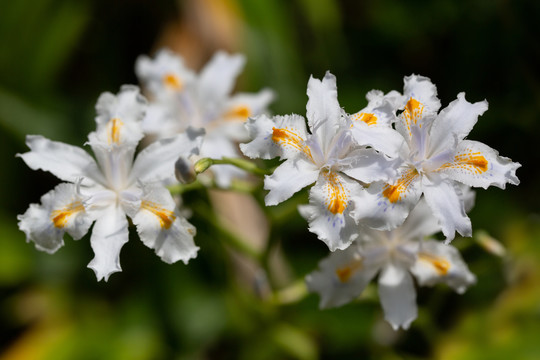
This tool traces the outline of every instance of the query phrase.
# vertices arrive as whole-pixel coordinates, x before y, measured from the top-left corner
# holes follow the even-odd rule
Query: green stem
[[[231,165],[239,168],[253,174],[261,176],[264,175],[268,175],[272,173],[272,171],[266,170],[260,168],[254,163],[250,161],[242,159],[236,158],[223,157],[222,159],[203,158],[203,159],[198,160],[194,167],[197,174],[199,174],[203,172],[213,165]]]

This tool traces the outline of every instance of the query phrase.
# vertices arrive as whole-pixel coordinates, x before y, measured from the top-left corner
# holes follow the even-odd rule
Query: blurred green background
[[[159,0],[6,0],[0,6],[0,158],[0,359],[402,359],[540,359],[540,191],[539,152],[540,116],[540,2],[532,0],[407,1],[261,0]],[[490,106],[468,138],[484,142],[523,165],[517,172],[521,185],[477,191],[477,205],[470,214],[474,230],[485,230],[471,239],[454,240],[479,282],[460,297],[444,286],[419,290],[420,315],[408,332],[393,333],[384,321],[373,287],[358,301],[338,309],[319,311],[317,295],[295,299],[294,284],[314,268],[328,250],[308,231],[305,222],[295,211],[296,204],[307,201],[305,191],[277,208],[263,209],[270,222],[263,271],[242,271],[246,257],[234,251],[233,233],[209,209],[216,204],[216,195],[200,191],[185,194],[185,204],[193,209],[192,221],[198,228],[199,257],[188,264],[165,265],[134,236],[121,252],[122,272],[113,275],[108,283],[96,282],[93,272],[85,267],[93,256],[87,237],[76,243],[66,236],[66,245],[53,256],[35,250],[18,230],[15,217],[59,182],[51,174],[31,171],[15,154],[26,151],[25,134],[42,134],[52,139],[81,146],[94,126],[94,104],[101,91],[117,92],[122,84],[137,83],[133,65],[139,54],[151,54],[163,45],[179,51],[196,70],[219,48],[246,54],[248,62],[236,88],[247,92],[272,87],[279,96],[271,108],[275,114],[305,113],[307,79],[312,74],[320,79],[328,69],[337,76],[340,104],[351,114],[366,106],[365,93],[372,89],[402,91],[403,76],[414,73],[428,76],[436,85],[444,107],[463,90],[471,102],[487,99]],[[495,256],[479,244],[490,235],[508,248],[505,256]],[[268,283],[276,290],[294,287],[277,298],[290,303],[278,304],[265,290]],[[259,189],[254,192],[259,205],[265,192]]]

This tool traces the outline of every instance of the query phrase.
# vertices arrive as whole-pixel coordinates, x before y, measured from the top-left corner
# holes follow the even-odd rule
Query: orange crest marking
[[[425,261],[431,264],[439,275],[443,276],[447,274],[451,266],[450,262],[447,260],[441,257],[436,256],[426,253],[422,252],[417,256],[419,256],[419,260]]]
[[[447,168],[458,168],[469,171],[479,174],[483,173],[487,171],[489,162],[487,160],[482,154],[481,152],[473,152],[469,149],[467,153],[457,154],[454,158],[454,163],[447,163],[441,166],[439,169],[440,170]]]
[[[172,74],[166,74],[163,78],[163,82],[165,86],[173,90],[181,90],[182,88],[182,83],[176,75]]]
[[[366,123],[367,125],[372,126],[377,124],[377,118],[374,114],[370,113],[358,113],[360,114],[355,114],[350,117],[354,121],[362,121]]]
[[[330,212],[335,215],[343,213],[347,206],[348,200],[348,191],[341,182],[338,176],[335,172],[329,172],[325,174],[328,181],[326,185],[326,200],[325,204]]]
[[[107,125],[109,129],[108,134],[108,142],[109,144],[114,143],[118,144],[120,143],[121,133],[120,131],[123,125],[124,125],[122,121],[118,118],[114,118],[109,121]]]
[[[226,112],[227,113],[223,116],[227,119],[236,119],[240,118],[243,122],[244,121],[251,115],[251,111],[248,107],[244,105],[240,105],[233,108]]]
[[[401,117],[405,120],[407,127],[408,133],[412,138],[411,128],[411,124],[417,124],[420,119],[421,119],[424,108],[424,105],[415,99],[411,97],[407,103],[403,112],[402,111]],[[420,122],[419,126],[421,127],[422,125]]]
[[[58,210],[53,210],[50,216],[51,220],[56,228],[64,228],[69,220],[70,217],[79,212],[85,210],[80,200],[75,202],[71,203],[66,206],[62,209]]]
[[[174,222],[176,217],[172,211],[165,209],[154,203],[144,200],[141,204],[141,208],[147,210],[156,216],[158,219],[162,228],[169,229]]]
[[[291,147],[305,153],[309,158],[312,158],[311,152],[309,148],[304,144],[304,140],[297,134],[293,131],[286,128],[277,128],[273,127],[272,140],[275,143],[281,145],[285,147]]]
[[[388,199],[392,203],[396,203],[397,201],[401,200],[402,196],[404,197],[407,195],[402,195],[406,192],[408,187],[411,183],[418,175],[418,171],[415,169],[411,169],[403,174],[399,179],[396,185],[386,184],[383,189],[382,195]]]
[[[356,271],[362,268],[362,263],[360,259],[357,260],[352,262],[353,263],[348,264],[344,267],[336,269],[336,274],[339,279],[342,283],[348,282],[351,277],[354,273]]]

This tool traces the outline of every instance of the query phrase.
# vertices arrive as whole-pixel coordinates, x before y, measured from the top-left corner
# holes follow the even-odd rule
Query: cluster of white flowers
[[[319,264],[321,269],[307,276],[308,287],[321,295],[321,307],[339,306],[358,296],[373,277],[379,273],[379,294],[387,319],[394,328],[407,328],[416,317],[415,293],[411,273],[420,285],[430,285],[436,282],[446,282],[460,293],[476,280],[461,259],[456,249],[448,245],[457,232],[464,236],[472,236],[471,221],[465,212],[472,207],[473,197],[470,187],[487,187],[493,185],[504,188],[506,183],[519,184],[515,171],[521,165],[499,155],[496,151],[481,143],[464,139],[486,108],[488,102],[468,103],[463,93],[446,108],[439,112],[440,104],[435,87],[428,78],[415,75],[404,78],[404,94],[393,91],[385,95],[378,90],[367,93],[368,107],[350,116],[338,105],[336,78],[328,72],[322,81],[312,78],[308,82],[307,127],[304,118],[298,115],[250,118],[247,127],[253,140],[241,146],[244,154],[252,158],[270,159],[278,156],[285,160],[265,181],[265,187],[269,192],[265,200],[267,205],[276,205],[306,186],[315,183],[310,191],[309,204],[300,206],[299,210],[309,223],[309,229],[334,252]],[[423,239],[440,231],[446,236],[446,243]]]
[[[257,94],[241,94],[229,97],[234,81],[244,63],[242,55],[228,55],[222,52],[217,53],[198,77],[184,66],[181,58],[166,50],[161,50],[154,61],[142,56],[137,62],[136,69],[151,98],[151,102],[141,95],[137,86],[124,86],[118,95],[107,93],[101,95],[97,103],[96,131],[89,134],[88,142],[95,156],[95,160],[83,149],[33,135],[28,136],[26,141],[31,151],[20,156],[30,168],[48,171],[67,183],[62,183],[42,197],[41,204],[32,204],[24,214],[19,216],[19,227],[39,250],[54,253],[62,246],[65,231],[75,239],[83,238],[95,220],[90,241],[95,256],[88,266],[94,270],[98,279],[107,279],[114,272],[121,271],[119,256],[121,248],[128,240],[128,223],[126,216],[130,217],[145,245],[154,249],[164,262],[171,263],[181,260],[185,263],[196,256],[198,250],[193,241],[196,230],[180,213],[172,196],[165,186],[175,181],[175,162],[180,158],[187,159],[199,156],[236,156],[240,154],[236,142],[248,139],[243,124],[248,116],[263,113],[273,97],[272,91],[264,90]],[[225,165],[214,170],[216,182],[226,187],[233,177],[243,175],[235,168]],[[142,150],[134,160],[136,148],[144,136],[153,136],[155,141]]]
[[[136,71],[150,100],[146,100],[135,86],[123,86],[118,95],[103,93],[97,101],[96,130],[89,134],[88,141],[95,158],[82,149],[36,136],[26,137],[30,152],[19,155],[30,168],[48,171],[65,182],[43,196],[40,204],[31,204],[27,211],[18,217],[20,228],[38,249],[52,253],[62,247],[65,232],[77,239],[83,237],[94,223],[90,240],[95,256],[89,265],[100,281],[121,270],[119,256],[121,248],[128,240],[128,216],[136,227],[142,241],[168,263],[194,258],[198,250],[194,243],[195,228],[181,215],[166,185],[173,183],[176,159],[239,157],[242,151],[247,157],[269,159],[279,156],[284,162],[265,178],[266,205],[277,205],[312,183],[308,203],[298,209],[308,222],[310,231],[327,244],[332,254],[320,263],[320,269],[307,276],[308,289],[321,295],[321,307],[339,306],[356,298],[378,273],[380,299],[387,319],[394,328],[407,328],[417,315],[413,275],[420,286],[445,282],[461,294],[475,280],[456,249],[448,244],[456,234],[471,236],[471,222],[466,212],[473,206],[474,194],[470,187],[504,186],[519,183],[515,173],[520,164],[512,162],[484,144],[465,139],[480,115],[487,109],[487,102],[468,103],[462,93],[441,112],[435,87],[428,78],[414,75],[405,78],[404,93],[372,91],[367,94],[368,107],[350,116],[338,104],[336,78],[328,72],[322,80],[310,78],[308,85],[307,121],[298,115],[268,117],[265,113],[274,96],[271,90],[230,95],[236,78],[245,61],[242,56],[218,52],[198,75],[185,66],[181,58],[164,49],[153,59],[143,56],[137,60]],[[228,187],[233,179],[245,175],[232,165],[217,165],[211,169],[217,187]],[[144,137],[155,140],[135,156],[137,146]],[[446,237],[446,243],[425,238],[441,231]]]

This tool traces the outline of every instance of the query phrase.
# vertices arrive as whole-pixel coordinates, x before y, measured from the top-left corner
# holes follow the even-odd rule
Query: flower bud
[[[202,158],[196,162],[194,166],[194,170],[196,174],[199,174],[205,171],[213,164],[213,160],[209,158]]]
[[[175,176],[178,181],[183,184],[187,184],[191,183],[195,181],[197,175],[195,171],[191,161],[190,161],[184,157],[180,156],[175,163]]]

